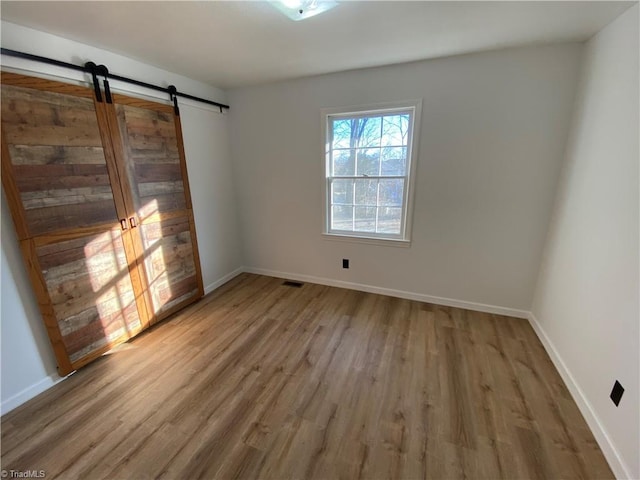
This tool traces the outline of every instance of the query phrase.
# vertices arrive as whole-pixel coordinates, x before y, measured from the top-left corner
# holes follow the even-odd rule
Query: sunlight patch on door
[[[154,314],[158,314],[172,297],[171,285],[165,262],[165,255],[161,244],[163,239],[162,224],[160,217],[158,204],[156,198],[141,208],[139,212],[144,212],[146,221],[140,225],[141,234],[145,251],[144,260],[146,274]]]
[[[134,330],[137,331],[141,326],[137,311],[134,294],[129,275],[128,266],[121,234],[117,226],[113,229],[97,236],[84,246],[84,251],[89,278],[94,295],[93,300],[102,330],[102,338],[98,341],[93,343],[91,348],[110,343],[124,336],[130,336]]]

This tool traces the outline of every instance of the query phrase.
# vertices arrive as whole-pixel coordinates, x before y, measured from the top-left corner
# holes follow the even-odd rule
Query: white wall
[[[638,20],[639,8],[637,4],[587,42],[580,87],[562,174],[532,310],[534,323],[583,412],[618,478],[640,478],[640,413],[639,248],[639,133]],[[616,378],[624,385],[625,393],[617,409],[608,397]]]
[[[191,191],[205,293],[208,293],[224,283],[242,266],[241,250],[236,217],[235,192],[232,171],[228,124],[228,116],[219,114],[207,109],[192,107],[186,108],[180,107],[181,119],[188,168],[189,182]]]
[[[179,99],[186,155],[205,290],[210,291],[232,276],[242,265],[236,217],[228,128],[228,115],[199,103]],[[13,230],[13,225],[7,210],[3,204],[2,219],[2,363],[1,367],[2,387],[1,397],[3,414],[48,387],[58,379],[53,355],[24,268]],[[2,22],[2,47],[49,57],[78,64],[91,60],[98,64],[105,64],[114,73],[161,85],[175,84],[180,91],[226,103],[226,92],[193,80],[105,51],[45,33],[8,23]],[[84,74],[4,56],[2,56],[3,68],[10,67],[75,80],[82,80]],[[114,90],[163,98],[161,93],[111,81]]]
[[[566,45],[513,49],[320,76],[230,91],[232,148],[246,266],[257,272],[284,272],[287,276],[347,286],[352,285],[423,299],[472,307],[523,315],[529,310],[570,119],[582,45]],[[323,158],[320,108],[370,104],[423,98],[412,245],[408,248],[340,242],[322,237]],[[341,258],[350,258],[352,268],[343,271]]]
[[[3,192],[2,197],[1,236],[0,297],[1,301],[0,316],[1,320],[0,371],[2,401],[2,414],[53,385],[58,379],[55,360],[23,262],[9,211]]]

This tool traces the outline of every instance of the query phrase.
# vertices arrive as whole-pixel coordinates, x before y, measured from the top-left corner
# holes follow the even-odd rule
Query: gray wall
[[[638,20],[639,8],[637,4],[587,42],[580,86],[562,175],[532,311],[534,325],[538,326],[547,347],[619,478],[640,478],[640,382],[639,177],[639,107]],[[626,390],[618,408],[610,401],[609,394],[617,378]]]
[[[232,152],[238,197],[245,265],[259,272],[278,272],[324,282],[338,282],[404,292],[415,298],[434,298],[473,307],[494,306],[516,314],[529,311],[569,124],[582,48],[578,43],[534,48],[511,49],[309,78],[230,91]],[[323,145],[320,108],[371,104],[422,98],[422,111],[414,211],[412,243],[410,248],[339,242],[322,236]],[[351,259],[350,270],[342,270],[342,257]]]

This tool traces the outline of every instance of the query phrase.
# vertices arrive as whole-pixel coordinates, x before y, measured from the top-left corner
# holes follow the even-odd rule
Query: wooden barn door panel
[[[203,290],[189,188],[180,129],[179,118],[175,116],[172,107],[116,95],[115,100],[115,115],[111,118],[114,142],[120,141],[120,146],[115,147],[116,155],[122,155],[121,176],[126,177],[130,194],[129,200],[134,211],[139,239],[137,246],[145,271],[148,308],[152,321],[158,321],[202,296]]]
[[[117,344],[127,340],[141,331],[144,326],[140,318],[136,296],[131,280],[129,262],[127,258],[123,233],[118,225],[110,229],[99,230],[94,233],[43,238],[35,239],[35,253],[46,289],[68,357],[74,369],[80,367]]]
[[[202,296],[202,292],[199,279],[199,269],[194,253],[195,248],[189,215],[166,216],[157,215],[145,219],[141,224],[140,229],[144,251],[144,262],[151,303],[151,308],[158,320],[170,314],[190,302]]]
[[[3,162],[7,162],[2,174],[12,174],[14,182],[13,187],[21,204],[25,231],[19,232],[19,236],[35,236],[73,230],[108,223],[118,223],[118,216],[108,166],[93,99],[76,95],[7,84],[12,78],[3,73],[2,98],[2,114],[3,158]],[[48,82],[41,79],[37,86],[44,88]]]

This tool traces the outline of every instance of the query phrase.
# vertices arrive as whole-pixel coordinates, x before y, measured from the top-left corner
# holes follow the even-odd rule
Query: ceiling
[[[3,20],[51,33],[117,53],[223,88],[231,88],[305,76],[440,57],[506,47],[569,41],[585,41],[636,2],[585,1],[551,2],[506,2],[346,1],[326,13],[298,22],[288,19],[267,2],[216,1],[194,2],[139,2],[49,1],[41,2],[1,1],[1,14]]]

